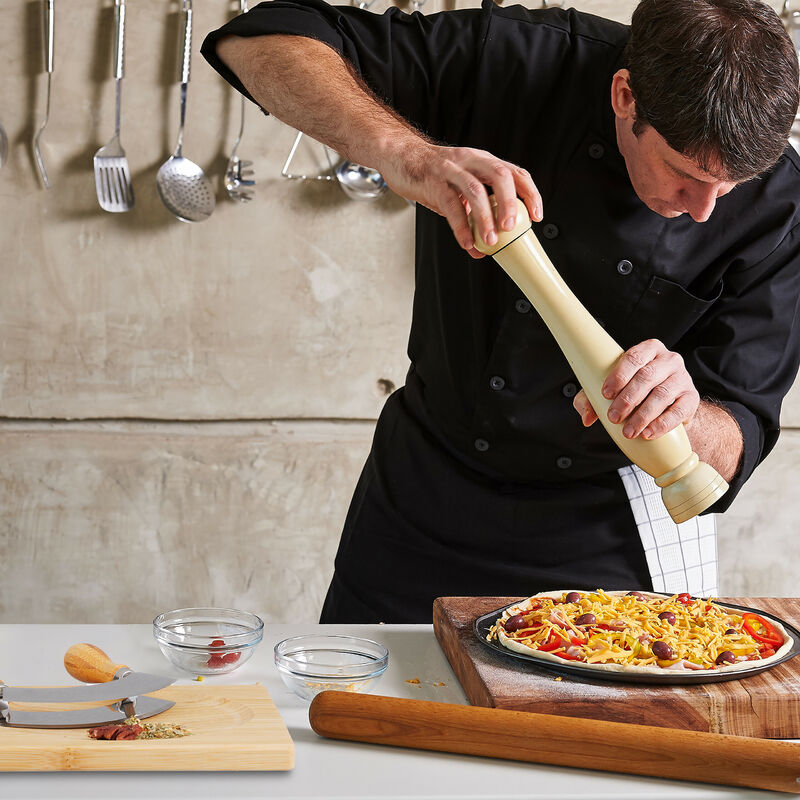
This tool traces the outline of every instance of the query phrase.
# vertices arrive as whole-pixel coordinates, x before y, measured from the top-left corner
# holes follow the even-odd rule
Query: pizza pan
[[[751,612],[780,623],[794,640],[791,650],[779,659],[767,665],[762,665],[755,662],[753,667],[733,672],[719,671],[705,672],[678,672],[664,669],[664,674],[639,674],[594,670],[583,664],[565,661],[562,665],[536,656],[519,653],[507,649],[495,641],[487,641],[487,636],[491,628],[506,609],[519,604],[518,601],[478,617],[474,622],[473,633],[484,646],[506,658],[513,660],[522,668],[539,668],[585,680],[596,680],[623,683],[636,683],[678,685],[713,683],[746,678],[768,670],[800,654],[800,632],[793,626],[779,618],[762,610],[728,603],[720,603],[723,607],[745,612]]]

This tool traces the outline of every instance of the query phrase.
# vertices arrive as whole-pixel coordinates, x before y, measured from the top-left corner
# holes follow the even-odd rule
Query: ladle
[[[476,249],[495,258],[531,302],[555,338],[600,420],[616,444],[629,459],[653,477],[662,491],[662,501],[676,524],[690,519],[709,507],[728,490],[728,485],[712,466],[698,459],[682,424],[656,439],[624,438],[621,424],[611,423],[606,415],[611,402],[601,392],[605,379],[623,353],[622,349],[583,306],[558,273],[531,229],[531,222],[525,206],[519,199],[515,224],[511,232],[498,229],[498,242],[492,246],[485,245],[471,220]],[[491,201],[496,210],[496,200],[492,196]]]
[[[383,177],[378,171],[345,159],[335,168],[335,176],[345,194],[352,199],[361,200],[375,199],[381,196],[389,189]]]
[[[381,196],[389,189],[383,177],[377,170],[356,163],[349,160],[343,160],[337,166],[334,173],[341,188],[349,198],[359,200],[368,200],[375,199]],[[357,4],[359,9],[367,10],[376,0],[363,0]],[[415,12],[426,0],[419,2],[415,0],[413,4]]]
[[[187,90],[190,77],[192,26],[192,0],[183,0],[184,27],[181,84],[181,111],[179,135],[177,145],[173,154],[160,168],[157,174],[156,183],[159,196],[167,209],[182,221],[191,222],[203,221],[211,215],[215,206],[215,197],[210,183],[204,172],[198,165],[182,156],[182,144],[184,128]]]

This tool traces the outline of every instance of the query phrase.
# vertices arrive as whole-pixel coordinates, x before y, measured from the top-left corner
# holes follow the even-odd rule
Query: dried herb
[[[137,717],[133,716],[125,720],[126,725],[138,726],[142,728],[141,732],[137,736],[138,739],[164,739],[181,737],[191,735],[190,731],[181,725],[169,723],[161,723],[142,721]]]
[[[118,740],[147,739],[164,739],[182,737],[191,734],[189,730],[180,725],[165,723],[145,722],[136,717],[131,717],[119,724],[112,724],[98,727],[88,730],[89,737],[95,739]]]

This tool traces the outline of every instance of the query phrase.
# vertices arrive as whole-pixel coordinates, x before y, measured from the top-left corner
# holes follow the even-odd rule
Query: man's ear
[[[612,107],[616,116],[623,120],[635,120],[635,101],[629,83],[630,72],[626,69],[620,69],[614,75],[612,79],[611,96]]]

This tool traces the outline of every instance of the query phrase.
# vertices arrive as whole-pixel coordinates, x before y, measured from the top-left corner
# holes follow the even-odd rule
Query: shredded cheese
[[[743,627],[742,616],[718,605],[711,599],[690,598],[684,603],[677,596],[657,597],[611,594],[599,589],[593,592],[583,593],[577,602],[566,602],[566,591],[560,598],[534,597],[505,611],[488,633],[487,640],[500,639],[498,631],[502,625],[502,636],[534,651],[550,652],[555,656],[591,664],[617,664],[635,666],[658,666],[666,668],[675,664],[697,669],[717,669],[719,654],[729,651],[737,661],[760,659],[763,648]],[[507,620],[521,614],[525,622],[516,630],[506,630]],[[587,613],[595,616],[594,623],[577,625],[576,620]],[[674,624],[658,616],[669,611],[674,615]],[[662,642],[669,647],[658,646],[659,656],[652,650],[654,642]]]

